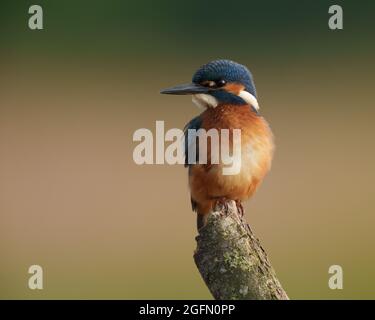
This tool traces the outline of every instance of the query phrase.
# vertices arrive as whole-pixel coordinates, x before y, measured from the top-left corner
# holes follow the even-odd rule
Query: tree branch
[[[216,208],[215,212],[210,215],[206,226],[200,229],[200,233],[196,238],[197,244],[197,248],[194,254],[194,259],[200,273],[210,291],[215,299],[220,299],[265,300],[265,299],[280,300],[289,300],[288,296],[281,286],[271,265],[266,254],[259,241],[254,235],[248,224],[239,216],[236,205],[234,201],[230,201],[225,206],[221,205]]]

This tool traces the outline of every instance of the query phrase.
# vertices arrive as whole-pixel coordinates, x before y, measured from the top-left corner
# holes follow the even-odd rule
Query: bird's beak
[[[181,95],[185,95],[203,93],[207,93],[209,90],[209,88],[193,83],[189,83],[191,84],[186,84],[180,85],[165,89],[160,91],[161,94],[166,94]]]

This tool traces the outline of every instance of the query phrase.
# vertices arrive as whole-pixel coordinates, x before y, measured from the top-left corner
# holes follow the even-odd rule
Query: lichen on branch
[[[207,286],[215,299],[224,300],[224,299],[261,300],[269,299],[276,300],[288,300],[288,297],[277,278],[275,272],[270,263],[266,254],[259,241],[254,235],[251,229],[238,212],[237,207],[234,201],[230,201],[224,205],[220,204],[208,219],[206,226],[200,229],[199,234],[196,238],[197,244],[197,248],[194,254],[194,259],[200,273]]]

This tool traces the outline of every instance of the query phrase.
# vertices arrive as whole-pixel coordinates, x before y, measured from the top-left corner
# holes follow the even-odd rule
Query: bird
[[[242,217],[244,213],[242,202],[252,197],[270,169],[274,152],[274,136],[268,123],[260,113],[255,85],[252,74],[247,67],[231,60],[223,59],[218,59],[205,64],[194,73],[191,83],[171,87],[160,91],[161,94],[180,95],[191,95],[193,103],[203,110],[200,114],[187,123],[184,129],[185,143],[185,167],[188,167],[188,176],[192,210],[197,213],[197,227],[198,231],[207,224],[208,218],[218,203],[224,204],[234,200]],[[188,132],[192,129],[197,130],[202,129],[206,130],[217,129],[220,135],[222,129],[228,129],[231,136],[234,129],[241,129],[241,156],[233,159],[240,165],[239,173],[231,175],[225,175],[222,170],[225,165],[222,160],[212,164],[209,144],[207,148],[207,163],[188,162],[188,154],[192,144],[198,154],[200,150],[198,145],[188,140]]]

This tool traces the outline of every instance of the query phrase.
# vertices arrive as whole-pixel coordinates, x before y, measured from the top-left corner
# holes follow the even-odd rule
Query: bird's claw
[[[229,208],[228,204],[228,200],[225,198],[219,198],[217,201],[217,203],[220,207],[224,209],[224,211],[228,212]]]

